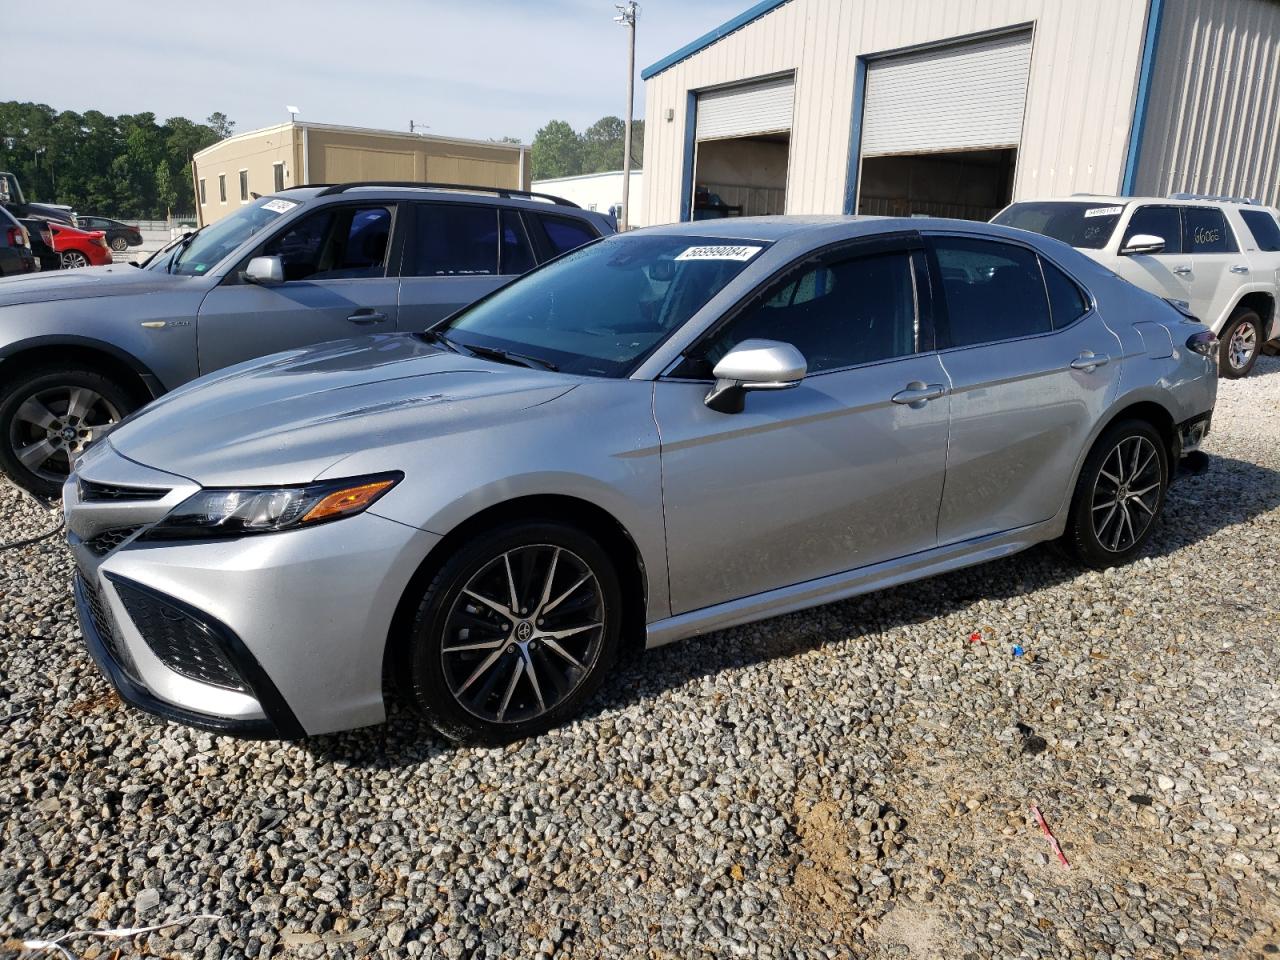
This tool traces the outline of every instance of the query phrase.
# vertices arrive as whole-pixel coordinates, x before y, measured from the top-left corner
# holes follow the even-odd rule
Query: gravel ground
[[[406,713],[387,726],[293,745],[242,743],[152,721],[119,705],[81,648],[68,589],[71,563],[57,538],[0,553],[0,942],[216,913],[131,942],[140,955],[172,957],[1018,957],[1270,957],[1280,945],[1280,549],[1280,358],[1265,358],[1249,381],[1223,384],[1211,442],[1212,469],[1175,487],[1149,555],[1124,570],[1082,574],[1046,549],[927,582],[686,642],[622,669],[579,723],[506,749],[451,749]],[[4,541],[46,530],[57,517],[3,491]],[[1071,865],[1064,870],[1028,810],[1038,805]],[[77,954],[110,957],[116,945],[80,938]]]

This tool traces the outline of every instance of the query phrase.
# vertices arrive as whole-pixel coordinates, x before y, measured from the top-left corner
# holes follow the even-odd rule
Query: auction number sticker
[[[1113,206],[1109,207],[1104,207],[1092,208],[1084,212],[1083,217],[1089,218],[1120,215],[1123,211],[1123,207],[1119,206]]]
[[[743,245],[710,245],[690,247],[674,258],[678,261],[711,260],[749,261],[763,249],[759,246]]]
[[[291,201],[280,199],[273,199],[263,204],[263,209],[282,214],[287,213],[299,204]]]

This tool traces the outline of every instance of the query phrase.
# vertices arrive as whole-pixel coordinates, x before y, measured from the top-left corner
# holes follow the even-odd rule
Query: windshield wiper
[[[525,355],[490,347],[464,344],[465,348],[474,355],[504,363],[532,368],[540,368],[554,372],[559,370],[555,364],[542,358]]]
[[[459,353],[460,351],[455,343],[443,334],[432,329],[428,329],[419,333],[418,336],[425,341],[439,343],[448,350],[455,353]]]
[[[172,273],[174,268],[181,259],[192,242],[198,234],[205,227],[202,227],[190,233],[181,240],[178,248],[171,257],[166,269],[166,273]]]

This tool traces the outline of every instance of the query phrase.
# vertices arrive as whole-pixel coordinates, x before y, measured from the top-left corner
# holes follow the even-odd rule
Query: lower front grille
[[[194,613],[166,601],[152,592],[140,590],[125,583],[116,582],[115,587],[125,608],[138,632],[158,659],[173,671],[195,681],[238,692],[249,692],[249,687],[225,654],[211,627]]]
[[[114,617],[106,600],[101,594],[94,577],[81,575],[81,578],[93,628],[97,633],[105,646],[124,672],[132,679],[137,679],[136,668],[121,639],[115,623]]]
[[[139,526],[114,528],[104,531],[85,541],[85,544],[91,552],[100,557],[104,556],[121,545],[139,530]]]

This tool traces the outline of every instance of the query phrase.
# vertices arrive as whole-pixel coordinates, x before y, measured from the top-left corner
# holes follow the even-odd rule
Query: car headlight
[[[320,524],[361,513],[403,479],[403,473],[394,472],[362,477],[322,481],[297,486],[232,489],[214,488],[202,490],[186,500],[140,538],[146,540],[225,538],[277,532]]]

